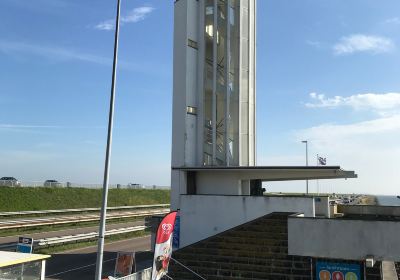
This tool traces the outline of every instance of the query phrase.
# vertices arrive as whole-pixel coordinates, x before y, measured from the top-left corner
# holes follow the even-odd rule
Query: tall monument
[[[174,43],[173,115],[172,160],[172,167],[227,166],[255,166],[255,77],[256,73],[255,62],[256,53],[255,48],[256,35],[255,24],[256,0],[177,0],[175,4]],[[176,185],[179,175],[179,171],[172,171],[172,189]]]

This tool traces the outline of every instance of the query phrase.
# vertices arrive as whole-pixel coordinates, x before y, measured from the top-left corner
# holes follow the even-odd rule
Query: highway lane
[[[47,216],[31,218],[27,218],[5,219],[0,220],[0,229],[5,229],[42,226],[45,225],[51,225],[60,224],[75,223],[93,221],[99,221],[99,214],[82,214],[80,215],[69,215]],[[140,210],[124,211],[112,212],[107,214],[107,220],[127,218],[134,217],[142,217],[156,215],[161,214],[165,214],[170,211],[166,207],[161,209],[148,209]]]
[[[90,247],[68,251],[52,255],[52,257],[47,261],[46,268],[46,279],[51,280],[73,280],[80,279],[84,280],[88,279],[93,280],[95,273],[95,267],[97,246]],[[115,263],[115,259],[118,251],[133,251],[138,252],[137,260],[138,270],[140,270],[151,266],[152,262],[152,256],[150,252],[144,252],[150,250],[150,236],[145,236],[106,244],[104,251],[103,276],[108,276],[113,274]]]
[[[36,240],[43,238],[63,236],[82,233],[97,232],[99,228],[98,226],[91,226],[89,227],[73,228],[54,231],[45,232],[37,233],[22,233],[12,236],[0,237],[0,245],[12,243],[17,242],[19,236],[23,236],[30,237]],[[107,230],[135,226],[144,225],[144,220],[129,222],[111,224],[107,224],[106,227]]]

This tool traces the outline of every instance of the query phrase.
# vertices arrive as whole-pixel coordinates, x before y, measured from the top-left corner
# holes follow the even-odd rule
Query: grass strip
[[[79,208],[95,208],[101,206],[102,196],[102,189],[77,188],[35,187],[1,187],[0,196],[0,212],[18,211],[39,210],[49,210]],[[108,196],[108,207],[121,206],[128,206],[156,204],[165,204],[170,203],[170,191],[159,189],[152,190],[146,189],[110,189]]]
[[[25,235],[29,234],[45,232],[62,230],[75,228],[78,229],[87,227],[98,226],[100,221],[92,221],[90,222],[76,222],[67,224],[51,225],[38,226],[26,228],[16,228],[10,229],[0,230],[0,237],[10,237],[20,235]],[[131,222],[144,220],[143,217],[135,217],[131,218],[114,219],[107,221],[107,225],[116,224],[121,224]]]

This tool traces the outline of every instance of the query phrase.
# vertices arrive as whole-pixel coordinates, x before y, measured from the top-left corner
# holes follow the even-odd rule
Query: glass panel
[[[225,100],[226,93],[226,85],[225,81],[226,77],[225,68],[226,60],[225,62],[226,54],[226,24],[226,5],[225,1],[218,0],[218,30],[217,34],[218,38],[217,43],[217,80],[216,117],[216,153],[217,165],[225,165],[226,161],[226,153],[225,142],[226,128],[225,117],[226,99]]]
[[[32,262],[21,264],[6,267],[0,268],[0,279],[6,279],[13,280],[17,279],[32,280],[40,280],[41,276],[41,270],[42,264],[41,260],[36,262]]]
[[[229,78],[229,106],[228,129],[229,165],[235,166],[239,166],[239,85],[239,36],[239,14],[240,12],[239,1],[231,1],[230,14],[230,52],[229,57],[230,61]]]
[[[213,26],[214,14],[214,0],[207,0],[205,8],[205,44],[204,83],[204,143],[203,148],[204,152],[203,163],[205,165],[212,165],[212,109],[213,83],[213,36],[214,30]]]

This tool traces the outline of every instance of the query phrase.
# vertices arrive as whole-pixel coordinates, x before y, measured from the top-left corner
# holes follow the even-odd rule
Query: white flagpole
[[[319,181],[317,178],[317,193],[319,196]],[[319,156],[317,153],[317,166],[321,165],[319,163]]]

